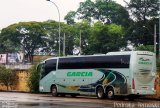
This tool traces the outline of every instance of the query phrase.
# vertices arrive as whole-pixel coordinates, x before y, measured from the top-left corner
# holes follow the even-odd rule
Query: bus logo
[[[149,64],[149,65],[153,63],[149,60],[151,59],[139,58],[139,62],[137,63],[142,64]]]
[[[67,75],[67,77],[76,77],[74,76],[79,77],[77,76],[86,77],[92,77],[93,75],[93,73],[91,72],[68,72]]]

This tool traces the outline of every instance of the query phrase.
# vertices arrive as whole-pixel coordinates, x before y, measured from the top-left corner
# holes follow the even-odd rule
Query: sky
[[[59,19],[58,13],[57,9],[54,4],[45,0],[0,0],[0,30],[12,24],[20,22],[38,21],[46,21],[50,19],[52,20],[59,21],[58,19]],[[77,11],[75,10],[79,7],[79,3],[82,2],[83,2],[86,0],[51,0],[58,6],[60,13],[60,18],[61,22],[64,22],[64,17],[68,12],[72,10],[73,11]],[[122,1],[124,0],[113,0],[120,4],[124,6],[126,4]]]

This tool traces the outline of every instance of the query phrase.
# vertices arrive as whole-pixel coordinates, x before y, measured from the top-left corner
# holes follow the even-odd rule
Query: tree
[[[76,14],[78,17],[78,19],[85,19],[89,21],[93,20],[91,19],[93,16],[95,10],[95,6],[94,2],[93,2],[90,0],[86,0],[85,2],[81,2],[80,5],[81,6],[77,9]]]
[[[3,83],[7,88],[8,91],[10,86],[11,90],[13,85],[14,86],[17,82],[17,79],[18,77],[16,73],[16,71],[12,71],[11,69],[7,69],[3,66],[0,65],[0,83]]]
[[[30,75],[28,81],[28,85],[30,89],[31,92],[39,92],[39,87],[40,73],[40,69],[38,68],[37,70],[37,64],[36,64],[32,66],[29,71],[30,73]]]
[[[71,55],[74,53],[72,53],[74,45],[75,45],[75,40],[77,36],[75,35],[78,35],[76,31],[75,26],[74,27],[75,24],[72,25],[64,25],[63,27],[63,31],[62,29],[63,36],[65,33],[65,54],[67,55]]]
[[[78,15],[80,19],[86,19],[90,21],[92,21],[97,20],[102,22],[105,23],[109,24],[114,23],[120,25],[122,25],[126,27],[130,25],[129,24],[131,21],[130,17],[129,19],[129,14],[127,10],[122,6],[119,4],[115,3],[115,1],[109,0],[97,0],[94,2],[91,1],[91,0],[87,0],[84,2],[80,3],[80,7],[77,10],[77,17]]]
[[[155,18],[148,20],[144,25],[143,21],[140,21],[132,23],[132,25],[128,28],[126,32],[127,34],[127,40],[133,41],[131,42],[133,43],[137,46],[142,45],[146,45],[144,46],[149,45],[154,45],[154,26],[156,23],[157,27],[156,25],[157,29],[157,41],[158,39],[158,31],[159,33],[158,29],[159,27],[158,22],[158,18]]]
[[[46,33],[45,37],[47,40],[46,39],[47,43],[46,46],[50,51],[51,52],[57,53],[55,54],[58,55],[59,39],[59,22],[54,21],[50,20],[47,21],[43,22],[42,21],[41,25],[44,30],[45,30],[45,35]],[[64,32],[63,32],[64,30],[63,29],[65,28],[66,24],[60,22],[60,28],[61,26],[60,30],[61,28],[60,41],[61,51],[62,53],[63,45],[63,36]]]
[[[91,35],[90,30],[91,30],[91,26],[88,20],[84,20],[81,22],[77,23],[73,26],[75,31],[74,39],[75,37],[74,41],[74,45],[78,47],[81,47],[81,54],[86,54],[87,52],[88,43],[90,35]],[[80,42],[81,40],[81,44],[80,46]]]
[[[66,20],[67,24],[70,24],[68,25],[73,24],[76,22],[74,21],[76,12],[75,11],[71,11],[69,12],[68,12],[66,16],[65,15],[64,20]]]
[[[124,29],[123,27],[115,24],[105,25],[101,24],[103,23],[97,22],[94,26],[91,31],[91,37],[89,39],[89,47],[87,48],[91,49],[89,51],[90,54],[99,53],[106,53],[112,51],[119,51],[122,47],[126,46],[125,38],[125,34]]]
[[[16,52],[21,49],[20,48],[20,47],[15,45],[13,42],[8,39],[8,40],[1,42],[0,53],[9,53]]]
[[[158,1],[160,0],[130,0],[130,1],[128,4],[126,1],[128,9],[132,14],[133,19],[135,19],[137,21],[143,21],[143,23],[147,23],[146,22],[148,19],[158,17],[159,13],[158,15],[159,5]]]
[[[42,28],[38,22],[19,22],[21,23],[10,25],[9,27],[2,29],[1,33],[1,37],[0,39],[2,42],[9,41],[10,41],[12,45],[13,43],[13,46],[18,46],[20,49],[22,46],[22,50],[24,50],[24,51],[26,55],[26,56],[31,63],[33,59],[33,54],[36,48],[38,48],[45,45],[46,43],[45,44],[45,39],[43,38],[45,35],[44,29]]]
[[[82,22],[76,23],[70,25],[62,23],[61,24],[61,34],[60,38],[61,43],[60,47],[61,45],[61,53],[63,48],[64,35],[65,33],[65,49],[66,55],[71,55],[74,53],[72,52],[74,47],[75,46],[79,47],[80,39],[79,41],[80,37],[80,32],[82,37],[81,39],[82,43],[82,49],[86,49],[84,48],[86,47],[88,42],[87,41],[90,33],[89,29],[90,31],[90,23],[88,21],[84,20]],[[57,52],[58,46],[59,43],[57,42],[59,41],[58,36],[58,22],[52,21],[45,21],[47,22],[43,22],[41,26],[45,29],[47,36],[49,39],[48,47],[51,49],[53,49],[54,52]]]
[[[157,72],[159,72],[160,74],[160,59],[158,57],[156,61],[157,61],[156,65],[157,63]]]
[[[96,0],[95,5],[95,7],[97,11],[95,11],[94,18],[101,21],[105,23],[114,23],[116,24],[125,26],[129,25],[130,22],[129,15],[128,11],[122,6],[119,4],[118,4],[111,0]]]
[[[137,46],[142,45],[146,46],[149,45],[153,45],[154,37],[153,39],[154,31],[154,24],[160,25],[158,23],[158,15],[159,11],[158,9],[159,5],[158,0],[130,0],[130,1],[128,4],[126,1],[128,11],[130,12],[132,16],[130,17],[134,20],[134,24],[133,22],[130,27],[128,27],[127,35],[128,40],[131,40]],[[157,32],[158,34],[158,30],[157,28]],[[157,27],[158,29],[158,26]]]
[[[143,46],[145,45],[141,45],[137,47],[136,46],[136,50],[147,51],[155,52],[154,51],[154,46],[153,45],[149,45]]]
[[[13,33],[14,29],[13,31],[13,27],[10,27],[10,29],[2,29],[1,33],[0,34],[0,41],[1,45],[0,43],[1,48],[0,49],[0,53],[4,53],[8,52],[9,53],[14,52],[19,49],[19,45],[14,43],[15,42],[12,42],[10,38],[11,38],[13,37],[9,37],[8,33],[13,32],[11,33]],[[7,33],[6,35],[5,33],[6,33]],[[5,35],[4,37],[4,33]]]

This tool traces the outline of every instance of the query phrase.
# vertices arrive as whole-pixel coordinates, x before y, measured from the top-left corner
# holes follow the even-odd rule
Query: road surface
[[[49,94],[34,94],[26,93],[8,92],[0,92],[0,108],[160,108],[160,101],[156,100],[149,100],[137,99],[133,101],[130,101],[126,99],[116,99],[112,100],[106,99],[101,100],[96,98],[97,97],[80,96],[75,98],[69,97],[71,96],[61,97],[53,97]]]

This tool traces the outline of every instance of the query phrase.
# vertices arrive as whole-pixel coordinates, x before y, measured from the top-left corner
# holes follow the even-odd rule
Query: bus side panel
[[[103,73],[101,73],[98,71],[94,69],[67,69],[63,70],[58,70],[56,75],[57,79],[56,84],[58,85],[59,89],[59,91],[57,92],[64,93],[76,93],[88,95],[92,95],[93,91],[94,93],[95,91],[96,90],[92,89],[92,85],[91,84],[96,82],[103,77]]]
[[[129,94],[130,80],[130,72],[129,68],[127,69],[111,69],[116,72],[117,77],[115,83],[114,82],[115,86],[115,95],[128,95]]]
[[[97,86],[101,86],[105,88],[106,87],[110,85],[111,85],[114,87],[115,91],[115,95],[122,95],[122,94],[126,95],[128,91],[128,83],[126,76],[128,77],[129,71],[129,69],[116,69],[112,70],[104,69],[75,69],[71,70],[59,70],[56,75],[57,79],[56,80],[56,85],[58,85],[58,92],[63,93],[76,93],[88,95],[95,95],[96,88]],[[82,73],[81,75],[78,73]],[[88,74],[91,73],[93,74]]]

